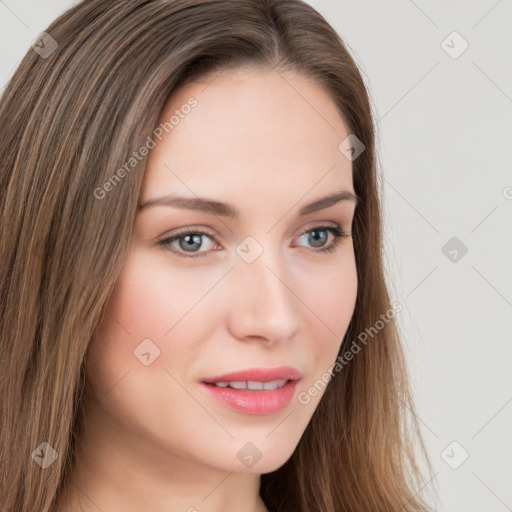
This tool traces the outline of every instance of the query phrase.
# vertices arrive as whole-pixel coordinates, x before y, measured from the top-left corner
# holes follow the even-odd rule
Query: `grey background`
[[[438,490],[437,510],[460,512],[500,512],[512,509],[512,353],[511,334],[512,284],[510,266],[512,259],[512,184],[510,147],[512,142],[511,0],[386,0],[310,0],[343,37],[364,75],[373,103],[384,186],[386,257],[393,300],[399,300],[405,308],[397,317],[403,334],[418,411],[434,470],[424,490]],[[68,0],[0,0],[0,91],[30,45],[56,16],[75,3]],[[454,237],[458,239],[443,251],[446,243]],[[469,47],[459,56],[465,40]],[[467,253],[462,255],[461,244],[467,246]]]

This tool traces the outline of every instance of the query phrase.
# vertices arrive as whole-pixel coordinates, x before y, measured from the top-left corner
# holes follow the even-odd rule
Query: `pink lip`
[[[282,367],[270,368],[252,368],[208,378],[202,379],[202,382],[209,383],[219,382],[246,381],[253,381],[270,382],[276,380],[280,380],[284,379],[289,380],[297,380],[301,378],[301,373],[296,368],[288,366],[280,366]]]
[[[284,366],[272,369],[262,368],[254,368],[222,375],[216,377],[205,379],[201,382],[201,386],[214,398],[224,405],[247,414],[258,415],[265,415],[274,413],[286,407],[291,401],[295,393],[296,385],[301,376],[300,372],[292,367]],[[285,379],[289,381],[283,387],[273,390],[249,390],[245,389],[239,390],[227,387],[223,388],[212,385],[213,382],[254,381],[267,382]]]

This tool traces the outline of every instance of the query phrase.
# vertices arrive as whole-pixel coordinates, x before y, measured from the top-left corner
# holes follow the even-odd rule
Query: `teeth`
[[[272,390],[283,387],[287,382],[287,379],[281,379],[283,380],[279,380],[263,383],[263,389],[268,390]]]
[[[252,381],[243,381],[223,382],[219,382],[213,383],[215,386],[224,388],[229,387],[236,389],[261,390],[274,390],[282,387],[288,382],[287,379],[281,379],[268,382]]]

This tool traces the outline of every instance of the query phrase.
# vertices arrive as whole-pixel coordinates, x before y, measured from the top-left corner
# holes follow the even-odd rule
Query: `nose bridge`
[[[290,273],[286,272],[282,256],[277,248],[264,247],[260,244],[258,249],[253,240],[248,240],[237,248],[238,255],[235,261],[233,276],[239,288],[232,294],[232,326],[237,336],[260,336],[269,339],[279,339],[291,337],[298,327],[299,320],[298,301],[290,289]]]

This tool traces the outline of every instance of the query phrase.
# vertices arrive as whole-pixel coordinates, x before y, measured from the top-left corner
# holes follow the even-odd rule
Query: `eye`
[[[349,238],[352,236],[346,232],[338,225],[334,226],[318,226],[308,230],[301,234],[299,238],[305,237],[307,242],[316,248],[321,247],[313,252],[331,252],[335,250],[341,238]],[[333,238],[331,243],[324,247],[325,244],[329,237],[329,232]]]
[[[197,257],[206,255],[209,249],[211,249],[214,242],[213,236],[202,230],[185,230],[170,237],[168,237],[157,242],[160,245],[165,247],[166,249],[176,253],[180,256],[187,257]],[[210,240],[210,244],[206,244],[206,251],[198,251],[204,244],[204,237],[206,237]],[[175,247],[172,250],[171,247]]]
[[[195,230],[187,229],[170,236],[157,241],[157,244],[174,253],[181,257],[193,257],[206,256],[215,244],[215,238],[209,233],[200,229]],[[349,238],[352,236],[346,232],[338,225],[334,226],[318,226],[310,229],[302,233],[299,238],[305,238],[307,243],[314,248],[313,252],[323,253],[326,252],[331,252],[335,250],[341,238]],[[332,240],[330,244],[326,246],[325,245],[329,238],[329,233],[331,234]],[[204,244],[204,238],[208,239],[209,243]],[[200,252],[201,247],[205,249]]]

